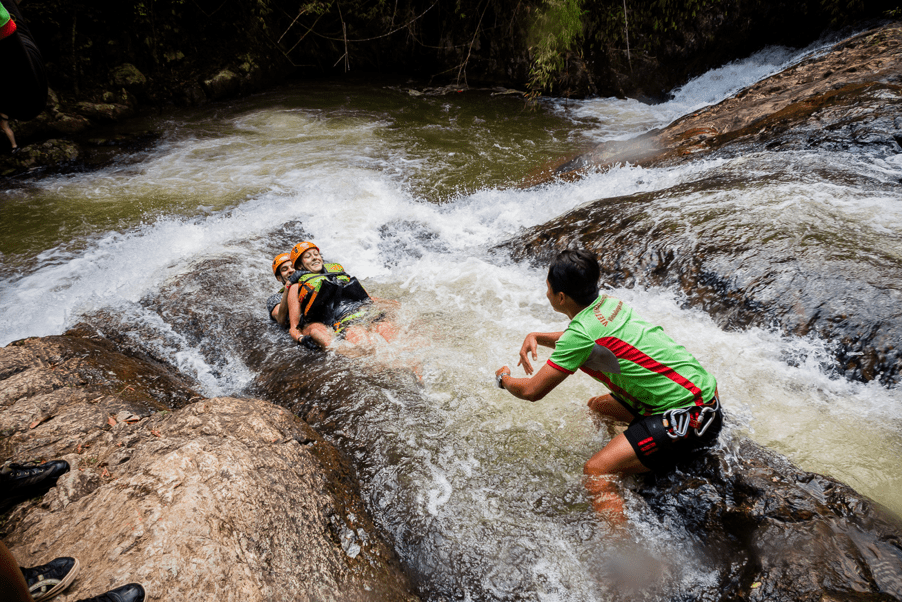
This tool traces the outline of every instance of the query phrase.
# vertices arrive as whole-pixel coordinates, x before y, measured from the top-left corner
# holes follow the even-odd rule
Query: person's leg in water
[[[397,329],[393,322],[387,320],[376,322],[373,326],[373,331],[379,335],[388,342],[391,343],[397,336]]]
[[[586,486],[593,498],[593,507],[600,514],[607,516],[616,524],[624,520],[623,501],[612,481],[613,475],[642,473],[650,471],[639,460],[624,434],[620,432],[604,448],[592,456],[584,465],[584,473],[587,477]],[[620,403],[609,394],[592,398],[588,402],[587,406],[597,414],[625,422],[631,422],[635,417]]]

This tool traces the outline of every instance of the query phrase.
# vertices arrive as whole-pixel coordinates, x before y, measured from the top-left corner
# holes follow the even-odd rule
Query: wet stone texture
[[[605,269],[603,276],[610,284],[677,287],[685,293],[689,304],[705,308],[723,327],[776,326],[796,335],[815,334],[833,344],[836,371],[849,378],[893,384],[902,379],[902,268],[892,250],[863,236],[835,229],[829,219],[800,217],[798,223],[774,218],[765,223],[748,222],[737,229],[740,211],[726,217],[714,209],[679,210],[679,199],[695,194],[722,193],[737,198],[769,179],[801,177],[797,174],[738,173],[726,178],[711,177],[663,191],[596,201],[537,227],[500,246],[516,257],[545,265],[555,251],[575,244],[597,251]],[[902,150],[902,26],[896,23],[855,36],[822,55],[803,62],[746,89],[727,100],[684,117],[666,127],[628,141],[606,143],[535,177],[535,183],[552,177],[573,179],[588,171],[622,163],[661,167],[704,158],[732,157],[752,153],[815,149],[862,152],[862,160],[891,157]],[[660,211],[661,202],[675,211]]]
[[[108,342],[69,336],[22,340],[0,350],[0,420],[3,460],[32,461],[65,458],[72,468],[46,495],[20,504],[5,516],[1,535],[22,566],[34,566],[66,554],[78,558],[83,569],[63,600],[77,600],[128,582],[141,582],[156,600],[415,600],[408,581],[362,505],[354,472],[340,454],[304,422],[286,410],[260,400],[228,398],[203,399],[195,395],[190,382],[173,375],[154,361],[119,354]]]
[[[889,601],[902,599],[902,524],[899,519],[832,478],[799,470],[788,461],[746,439],[738,439],[728,450],[705,453],[680,468],[680,472],[661,477],[647,477],[634,489],[639,502],[633,501],[658,517],[663,529],[669,524],[683,525],[695,539],[694,560],[716,573],[716,585],[699,589],[696,600],[820,601]],[[642,585],[667,592],[667,578],[652,586],[646,579]],[[623,591],[624,599],[637,599]]]

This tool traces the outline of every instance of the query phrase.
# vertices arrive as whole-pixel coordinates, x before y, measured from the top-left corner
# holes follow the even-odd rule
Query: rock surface
[[[211,599],[224,600],[416,600],[391,548],[385,544],[360,501],[353,471],[335,449],[292,413],[260,400],[228,398],[200,399],[188,382],[148,358],[123,356],[107,340],[72,335],[20,341],[0,350],[0,420],[3,460],[66,459],[73,468],[44,497],[21,504],[11,511],[3,527],[4,541],[24,567],[38,564],[68,554],[81,560],[82,570],[65,599],[76,600],[128,582],[142,582],[155,600]]]
[[[703,454],[682,468],[682,473],[644,479],[636,490],[640,501],[659,517],[661,524],[683,524],[696,539],[696,561],[716,574],[716,597],[704,599],[731,600],[765,600],[779,602],[846,600],[888,601],[902,599],[902,523],[844,485],[828,477],[799,470],[786,460],[746,439],[739,439],[724,452]],[[672,584],[665,579],[655,585],[665,596]],[[628,594],[639,592],[623,592],[625,599],[639,599]]]

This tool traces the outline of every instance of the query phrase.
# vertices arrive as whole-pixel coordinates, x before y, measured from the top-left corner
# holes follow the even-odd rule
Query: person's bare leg
[[[381,321],[374,324],[373,330],[388,342],[391,343],[397,336],[397,329],[393,323],[389,321]]]
[[[625,435],[621,433],[612,439],[605,447],[590,458],[584,465],[584,472],[587,476],[586,485],[593,498],[593,507],[600,514],[609,517],[612,522],[617,523],[624,522],[623,501],[612,481],[612,475],[641,473],[650,471],[639,460]]]
[[[26,582],[17,562],[14,557],[5,545],[0,540],[0,592],[3,592],[3,600],[11,602],[33,602],[33,598],[29,592]]]
[[[18,147],[15,138],[14,133],[10,127],[8,120],[8,116],[0,113],[0,130],[2,130],[9,140],[14,152]]]
[[[610,417],[623,422],[631,422],[634,417],[627,409],[610,394],[599,396],[588,400],[588,407],[599,415]]]

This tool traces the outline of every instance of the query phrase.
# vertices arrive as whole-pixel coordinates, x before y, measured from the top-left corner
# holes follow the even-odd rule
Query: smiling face
[[[317,248],[311,248],[303,253],[300,259],[302,265],[305,270],[312,272],[319,272],[323,269],[324,263],[319,251]]]
[[[278,267],[277,273],[277,277],[283,284],[286,283],[287,279],[293,274],[295,270],[291,264],[290,261],[286,260]]]

